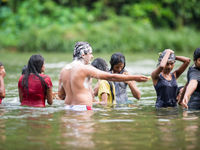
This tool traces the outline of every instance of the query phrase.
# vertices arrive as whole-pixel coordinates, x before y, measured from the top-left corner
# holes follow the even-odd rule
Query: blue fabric
[[[115,96],[117,104],[123,104],[127,103],[128,99],[127,90],[126,92],[127,84],[123,82],[114,82],[115,88],[115,90],[116,96]]]
[[[128,84],[124,82],[114,82],[115,88],[115,95],[116,103],[119,104],[127,104],[128,102],[127,87]],[[123,74],[123,72],[127,72],[126,71],[124,68],[119,74]]]
[[[177,90],[178,88],[175,76],[173,75],[175,74],[170,74],[172,75],[172,79],[171,80],[167,80],[160,74],[157,84],[154,87],[156,91],[157,97],[156,106],[157,108],[164,107],[173,107],[177,106],[176,95]]]

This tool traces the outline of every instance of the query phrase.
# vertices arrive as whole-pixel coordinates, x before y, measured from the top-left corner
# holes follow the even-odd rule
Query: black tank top
[[[156,91],[157,95],[156,107],[158,108],[163,107],[173,107],[177,106],[176,95],[177,90],[178,88],[175,76],[173,75],[175,74],[170,74],[172,75],[172,79],[171,80],[167,80],[160,74],[157,84],[154,87]]]

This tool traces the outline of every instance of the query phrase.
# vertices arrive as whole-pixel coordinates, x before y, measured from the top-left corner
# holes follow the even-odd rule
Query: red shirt
[[[25,75],[21,75],[21,76],[18,83],[18,88],[20,88],[22,92],[22,100],[21,105],[24,105],[36,107],[45,107],[45,100],[46,96],[45,93],[45,89],[42,85],[41,80],[36,75],[32,74],[30,74],[28,80],[28,92],[27,94],[27,89],[24,89],[22,84],[23,76]],[[42,74],[39,75],[44,79],[44,80],[47,86],[47,88],[51,88],[52,86],[51,78],[49,76]]]
[[[0,105],[2,102],[2,98],[0,98]]]

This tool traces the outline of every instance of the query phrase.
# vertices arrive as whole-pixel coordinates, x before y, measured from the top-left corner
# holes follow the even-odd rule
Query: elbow
[[[53,103],[53,96],[51,99],[47,101],[49,105],[52,105]]]
[[[166,65],[160,64],[159,67],[162,71],[163,70],[165,66]]]
[[[53,101],[47,103],[50,105],[54,104],[53,103]]]
[[[191,60],[189,57],[186,62],[188,65],[190,64]]]
[[[65,98],[65,96],[60,94],[58,94],[59,99],[64,100]]]
[[[135,98],[138,100],[142,99],[141,98],[141,95],[139,95]]]
[[[5,92],[1,93],[0,92],[0,97],[3,98],[5,98]]]
[[[140,100],[141,96],[141,94],[139,93],[134,97],[138,100]]]
[[[139,90],[133,90],[135,91],[131,90],[132,94],[132,96],[138,100],[140,100],[141,96],[141,94]]]

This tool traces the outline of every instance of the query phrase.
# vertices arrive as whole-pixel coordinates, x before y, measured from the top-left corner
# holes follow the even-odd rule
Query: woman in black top
[[[180,56],[175,56],[173,51],[169,49],[165,49],[167,50],[163,51],[158,60],[158,64],[157,68],[153,71],[151,75],[153,82],[153,84],[157,94],[156,108],[165,107],[175,107],[177,102],[177,100],[176,100],[178,85],[177,87],[176,79],[182,74],[189,64],[190,63],[190,59],[186,57]],[[184,63],[178,68],[178,69],[173,72],[170,72],[173,70],[174,66],[175,60],[178,60]]]

